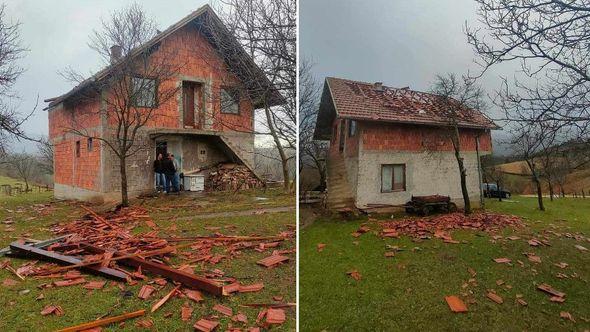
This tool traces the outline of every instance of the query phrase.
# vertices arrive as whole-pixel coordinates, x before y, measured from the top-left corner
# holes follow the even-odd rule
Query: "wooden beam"
[[[57,332],[71,332],[82,331],[90,329],[96,327],[102,326],[121,321],[141,316],[145,314],[145,310],[134,311],[136,312],[127,313],[122,315],[110,317],[78,325],[59,330]]]
[[[147,271],[167,278],[180,283],[189,288],[202,290],[217,296],[228,295],[220,284],[203,277],[172,268],[166,265],[150,261],[137,257],[128,257],[119,252],[115,252],[112,260],[116,259],[120,259],[121,264],[137,268],[141,267],[142,271]],[[105,249],[86,243],[80,243],[81,247],[94,253],[104,253]]]
[[[52,261],[60,264],[79,265],[83,263],[83,261],[72,256],[68,256],[38,248],[29,245],[21,244],[17,242],[12,242],[10,246],[12,253],[19,254],[25,256],[30,256],[44,260]],[[100,275],[111,278],[122,280],[126,280],[127,274],[117,270],[106,267],[88,265],[80,267],[91,273]]]
[[[65,238],[69,237],[69,235],[65,235],[63,236],[58,237],[51,239],[45,240],[32,242],[32,244],[31,245],[37,248],[43,248],[47,247],[52,244],[60,241]],[[11,255],[12,253],[10,249],[10,247],[6,247],[2,249],[0,249],[0,257],[1,257],[5,255]],[[28,241],[24,241],[31,243],[32,240]]]

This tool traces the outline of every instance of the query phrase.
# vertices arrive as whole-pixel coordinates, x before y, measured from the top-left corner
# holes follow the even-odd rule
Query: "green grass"
[[[427,331],[476,330],[497,331],[582,330],[590,328],[590,284],[590,252],[581,252],[573,247],[580,243],[590,249],[590,242],[579,243],[573,239],[546,234],[550,239],[551,247],[532,248],[525,241],[543,230],[552,230],[559,233],[583,233],[587,238],[590,234],[590,200],[566,199],[547,203],[547,212],[536,211],[534,198],[515,197],[513,202],[486,201],[488,210],[525,216],[526,227],[516,230],[506,229],[501,233],[504,237],[515,233],[523,239],[516,241],[501,239],[494,242],[490,235],[482,232],[457,231],[452,234],[462,244],[446,244],[437,239],[414,242],[407,237],[399,239],[380,239],[375,233],[380,228],[376,222],[368,222],[366,218],[347,222],[331,218],[319,219],[301,231],[300,246],[300,327],[302,331],[358,331],[362,330],[383,331]],[[550,302],[548,296],[536,289],[536,285],[545,282],[566,293],[566,302],[561,304]],[[458,295],[468,303],[469,312],[465,314],[452,314],[443,298],[447,295]],[[525,267],[493,263],[492,258],[505,257],[524,262]],[[493,289],[505,299],[500,306],[486,298],[487,289]],[[366,221],[372,231],[356,239],[350,234]],[[388,245],[396,245],[405,249],[392,258],[383,257]],[[542,263],[536,264],[528,261],[522,252],[534,252],[542,257]],[[569,311],[576,320],[576,324],[559,318],[560,311]],[[355,281],[345,273],[355,269],[361,273],[363,280]],[[469,266],[477,271],[476,284],[469,284]],[[515,303],[516,294],[522,294],[528,306],[524,307]],[[576,278],[560,279],[555,276],[559,272],[576,274]],[[567,262],[570,266],[564,270],[554,266],[555,262]],[[317,251],[317,243],[327,243],[322,253]],[[501,287],[495,283],[500,279],[506,283]]]
[[[38,280],[30,278],[12,287],[2,286],[1,281],[7,278],[18,279],[5,269],[0,271],[0,331],[49,331],[90,321],[104,315],[116,315],[141,309],[148,309],[174,287],[169,283],[146,301],[137,298],[138,291],[146,282],[133,286],[124,285],[131,296],[127,296],[117,287],[109,282],[104,290],[88,291],[79,286],[43,289],[37,287],[48,280]],[[295,266],[294,255],[289,263],[270,270],[256,265],[256,261],[269,255],[271,251],[261,253],[251,250],[245,250],[238,256],[215,265],[209,264],[196,267],[196,273],[212,269],[222,269],[226,275],[235,277],[245,284],[263,281],[265,286],[261,292],[240,294],[222,298],[216,298],[205,294],[205,301],[198,304],[189,300],[194,310],[190,322],[183,322],[180,318],[181,305],[188,300],[176,297],[171,299],[155,313],[148,313],[144,318],[153,319],[155,331],[193,331],[192,325],[203,316],[213,314],[212,308],[217,302],[232,307],[235,314],[238,310],[248,316],[249,326],[254,326],[259,309],[242,307],[241,304],[254,303],[273,303],[272,296],[283,296],[285,302],[296,302],[295,287]],[[182,236],[208,235],[214,232],[207,227],[221,227],[220,232],[231,235],[257,235],[266,236],[277,235],[280,231],[292,230],[295,224],[295,211],[247,216],[204,219],[176,218],[179,212],[185,216],[196,215],[202,211],[185,212],[188,208],[184,207],[159,212],[151,217],[161,229],[161,236]],[[76,204],[65,202],[56,202],[51,199],[51,193],[30,193],[11,197],[0,196],[0,222],[7,218],[14,220],[13,231],[5,232],[4,225],[0,223],[0,248],[7,245],[23,234],[40,239],[52,237],[49,227],[53,223],[73,220],[84,213]],[[146,206],[151,210],[154,205],[161,207],[190,202],[188,196],[166,196],[159,199],[134,202]],[[60,305],[65,312],[64,316],[41,316],[40,311],[48,304]],[[280,206],[289,201],[285,194],[267,191],[269,205]],[[295,311],[287,308],[287,323],[273,329],[283,331],[295,330]],[[110,326],[104,331],[136,331],[135,323],[140,319],[130,320],[121,328],[116,324]],[[221,325],[219,330],[225,331],[230,323],[234,326],[242,326],[225,317],[220,317]],[[260,192],[252,191],[238,195],[241,201],[253,200]],[[211,206],[212,211],[231,211],[234,207],[228,202],[223,202],[222,206]],[[285,241],[279,249],[292,249],[296,241]],[[16,268],[27,261],[19,259],[9,259]],[[39,212],[40,207],[36,204],[51,204],[47,212]],[[203,198],[211,201],[224,195],[217,193]],[[148,231],[147,226],[140,226],[133,230],[138,233]],[[178,264],[182,260],[176,256],[169,264]],[[88,275],[86,280],[102,280],[101,278]],[[178,230],[174,232],[167,230],[174,223]],[[219,247],[213,251],[222,253],[225,248]],[[31,292],[22,295],[18,292],[26,289]],[[35,300],[41,293],[46,297],[41,300]],[[165,313],[173,313],[172,317],[164,318]]]

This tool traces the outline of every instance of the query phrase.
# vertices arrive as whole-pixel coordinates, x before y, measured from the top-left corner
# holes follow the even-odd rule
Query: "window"
[[[91,137],[87,139],[87,150],[88,152],[92,152],[93,150],[93,137],[92,139]]]
[[[81,146],[80,141],[76,141],[75,144],[75,155],[76,157],[80,157],[80,148]]]
[[[232,114],[239,114],[239,93],[235,90],[225,89],[221,89],[221,113]]]
[[[351,137],[356,135],[357,126],[357,122],[354,120],[349,120],[349,127],[348,136]]]
[[[387,165],[381,165],[381,192],[406,191],[405,174],[405,164],[391,164]]]
[[[135,107],[143,107],[152,108],[156,107],[157,102],[156,99],[157,87],[156,80],[147,78],[133,77],[132,80],[132,100]]]

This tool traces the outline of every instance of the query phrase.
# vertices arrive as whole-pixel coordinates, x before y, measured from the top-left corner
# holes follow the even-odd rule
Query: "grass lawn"
[[[272,296],[282,296],[284,302],[296,302],[295,285],[295,255],[291,253],[291,262],[272,269],[266,269],[257,265],[256,261],[269,255],[271,251],[259,252],[247,249],[238,257],[228,260],[223,260],[218,264],[197,265],[194,271],[198,274],[204,270],[221,269],[228,276],[233,276],[245,284],[263,282],[265,286],[261,292],[239,294],[222,298],[217,298],[204,294],[205,300],[199,304],[189,301],[194,310],[191,319],[185,323],[180,318],[181,305],[189,300],[176,297],[171,299],[155,313],[149,313],[151,306],[174,288],[170,282],[147,300],[142,300],[137,297],[139,290],[146,282],[133,286],[125,285],[125,292],[109,282],[103,290],[91,291],[83,289],[81,285],[40,290],[37,286],[49,280],[29,278],[15,286],[3,286],[1,282],[7,278],[18,279],[7,270],[0,270],[0,331],[49,331],[90,321],[106,315],[112,316],[145,308],[149,312],[142,318],[130,320],[120,328],[116,323],[102,330],[107,331],[136,331],[135,322],[148,318],[153,320],[155,331],[193,331],[193,324],[203,316],[213,314],[212,307],[216,304],[221,303],[247,315],[249,322],[247,326],[254,326],[259,309],[240,306],[249,303],[273,303]],[[148,207],[154,221],[161,229],[161,236],[172,235],[183,236],[208,235],[214,232],[210,227],[221,227],[218,232],[230,235],[251,235],[271,236],[295,228],[295,211],[198,220],[189,218],[203,212],[185,207],[169,209],[154,209],[172,205],[187,204],[194,200],[191,196],[181,195],[133,202]],[[43,239],[52,237],[48,227],[54,223],[72,220],[82,215],[83,211],[74,203],[53,201],[50,193],[30,193],[10,197],[0,196],[0,247],[4,247],[22,235]],[[249,191],[234,195],[229,193],[205,196],[200,199],[220,203],[221,207],[211,202],[210,211],[233,211],[232,199],[241,202],[252,201],[261,196],[268,197],[268,205],[277,206],[293,204],[292,196],[273,190],[265,192]],[[282,331],[295,331],[295,309],[287,309],[287,322],[272,329]],[[60,305],[66,313],[62,316],[41,316],[40,311],[48,304]],[[229,317],[220,317],[220,331],[226,330],[230,324],[240,327],[241,323],[233,323]],[[286,241],[277,249],[293,249],[296,241]],[[17,267],[28,260],[10,259],[13,267]],[[152,230],[144,226],[133,230],[138,233]],[[105,280],[87,274],[86,280]],[[15,221],[10,225],[5,225],[1,222],[7,219]],[[166,229],[173,224],[178,228],[174,232]],[[171,264],[180,263],[180,259],[172,258]],[[45,299],[35,300],[42,293]],[[166,313],[172,313],[171,317],[165,318]],[[221,252],[225,249],[221,247],[217,250]],[[177,220],[178,215],[185,216]]]
[[[375,221],[367,223],[372,231],[357,238],[351,236],[367,218],[351,221],[343,221],[332,218],[320,218],[302,230],[300,234],[300,326],[302,331],[396,331],[400,330],[423,331],[469,331],[478,330],[495,331],[590,330],[590,252],[581,252],[573,246],[579,244],[590,249],[590,242],[579,242],[574,239],[547,233],[551,246],[531,247],[526,241],[540,232],[550,230],[559,233],[581,233],[590,238],[590,200],[569,198],[547,203],[547,212],[535,210],[535,198],[514,197],[512,201],[499,202],[487,200],[487,208],[492,211],[519,215],[525,218],[526,227],[516,230],[506,229],[500,234],[503,238],[495,240],[487,232],[455,231],[452,236],[461,244],[447,244],[438,239],[413,242],[408,236],[397,239],[382,239],[375,234],[380,228]],[[560,304],[549,301],[549,296],[536,289],[536,284],[547,283],[566,294],[566,301]],[[459,295],[467,304],[470,312],[456,315],[450,311],[444,299],[448,295]],[[392,258],[383,257],[388,245],[395,245],[405,249]],[[497,304],[486,297],[487,289],[494,289],[504,300],[504,304]],[[532,263],[524,256],[523,252],[533,252],[542,258],[542,263]],[[507,257],[514,261],[512,265],[494,263],[492,258]],[[357,282],[345,273],[357,269],[363,277]],[[560,318],[560,311],[570,312],[576,323]],[[518,293],[529,305],[523,306],[515,302]],[[565,262],[570,265],[565,270],[553,265],[558,262]],[[475,282],[468,282],[471,277],[468,268],[476,270]],[[512,242],[504,237],[517,234],[521,239]],[[560,272],[568,275],[568,279],[559,279],[555,275]],[[327,244],[322,252],[317,251],[317,243]],[[516,263],[517,259],[525,263],[523,267]]]

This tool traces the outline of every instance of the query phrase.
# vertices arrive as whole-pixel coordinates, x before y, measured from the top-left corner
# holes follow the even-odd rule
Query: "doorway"
[[[184,80],[182,89],[183,101],[183,124],[185,128],[201,128],[201,120],[200,111],[202,107],[202,93],[201,84],[195,82],[185,81]]]

